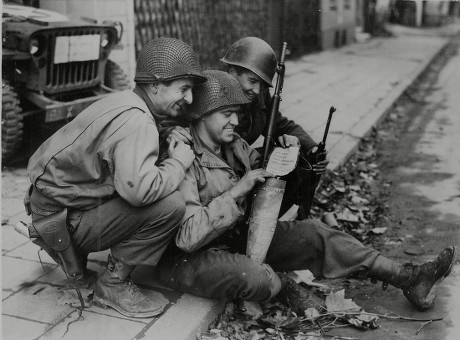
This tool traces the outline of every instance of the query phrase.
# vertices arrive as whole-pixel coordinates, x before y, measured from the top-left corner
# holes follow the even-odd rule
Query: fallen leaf
[[[382,227],[378,228],[375,228],[371,229],[371,232],[378,235],[378,234],[382,234],[386,232],[387,228],[388,227]]]
[[[262,335],[262,336],[257,333],[254,333],[251,338],[250,340],[259,340],[264,338],[264,335]]]
[[[350,316],[345,320],[349,323],[358,328],[363,330],[379,328],[376,322],[379,320],[378,316],[366,314],[359,314],[357,315]]]
[[[319,331],[315,331],[317,332],[309,332],[304,334],[300,334],[295,337],[294,340],[315,340],[322,339],[321,332]]]
[[[337,218],[337,220],[339,220],[351,222],[359,222],[359,217],[354,214],[347,208],[346,208],[341,212],[336,214]]]
[[[369,222],[362,214],[362,212],[360,212],[359,217],[359,221],[365,224],[368,224]],[[387,229],[385,228],[380,228],[383,229]],[[375,229],[377,229],[376,227]]]
[[[299,318],[295,317],[288,317],[286,318],[278,324],[277,323],[277,328],[284,328],[288,329],[297,327],[300,323],[300,322]]]
[[[356,204],[368,204],[369,202],[368,200],[359,196],[355,195],[351,197],[351,201]]]
[[[314,275],[308,270],[298,270],[300,271],[296,271],[288,272],[287,275],[293,279],[296,283],[300,283],[302,282],[310,286],[317,287],[329,290],[331,288],[326,285],[319,283],[313,282],[315,279]]]
[[[326,297],[325,301],[326,307],[328,311],[334,313],[334,312],[343,313],[354,311],[360,311],[361,307],[356,304],[350,299],[345,299],[344,294],[345,296],[345,290],[343,289],[336,292],[332,292],[328,295]]]
[[[425,252],[421,247],[417,247],[411,246],[412,247],[407,247],[404,251],[404,253],[411,255],[421,255],[425,253]]]
[[[313,321],[320,317],[320,313],[315,308],[311,307],[307,309],[306,309],[304,313],[306,318],[311,319],[311,321]]]
[[[346,189],[345,187],[341,186],[338,186],[334,187],[335,190],[341,193],[345,193]]]
[[[354,212],[358,212],[360,210],[357,206],[351,205],[347,205],[347,208]]]
[[[263,315],[263,312],[261,307],[259,303],[255,301],[243,301],[242,306],[244,308],[244,312],[242,314],[247,316],[251,318],[253,320],[255,320],[259,318]]]

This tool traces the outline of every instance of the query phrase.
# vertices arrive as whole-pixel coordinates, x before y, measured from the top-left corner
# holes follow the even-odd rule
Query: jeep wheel
[[[5,161],[12,157],[19,148],[21,146],[23,134],[22,111],[18,97],[18,96],[15,90],[8,81],[3,81],[2,88],[2,160]]]
[[[106,64],[105,70],[105,74],[104,85],[112,89],[120,91],[130,89],[130,84],[127,76],[121,68],[121,67],[114,62],[109,59]]]

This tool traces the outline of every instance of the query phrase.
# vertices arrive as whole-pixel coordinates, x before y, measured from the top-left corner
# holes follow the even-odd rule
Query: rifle
[[[286,182],[276,177],[272,178],[267,178],[265,182],[257,186],[254,193],[251,201],[250,214],[248,221],[248,237],[247,242],[246,255],[256,261],[263,263],[274,233],[284,193]],[[259,164],[261,168],[266,168],[273,145],[273,137],[275,126],[275,122],[279,107],[284,78],[285,69],[284,62],[287,44],[285,41],[282,47],[281,56],[276,71],[278,75],[274,92],[272,99],[269,121],[263,147],[263,155]]]
[[[287,44],[288,43],[284,42],[282,47],[280,59],[276,70],[277,78],[273,97],[272,98],[271,108],[267,133],[264,140],[263,153],[259,164],[261,168],[265,168],[268,161],[268,157],[272,148],[273,144],[273,137],[275,130],[275,122],[281,99],[281,95],[283,87],[284,82],[285,66],[284,62],[286,54]]]
[[[298,213],[301,219],[309,217],[312,204],[314,200],[315,192],[320,180],[321,176],[316,174],[312,169],[304,180],[304,186],[305,190],[303,195],[304,203],[299,209]],[[326,140],[328,133],[332,116],[336,109],[331,105],[329,112],[329,114],[327,122],[322,141],[318,145],[317,149],[314,154],[309,155],[307,158],[308,162],[312,164],[312,165],[317,163],[326,159]]]
[[[323,137],[322,141],[318,144],[318,147],[315,153],[315,163],[319,162],[320,161],[325,160],[326,156],[325,148],[326,144],[326,140],[328,133],[333,113],[337,110],[332,106],[331,106],[329,111],[329,115],[328,118]]]

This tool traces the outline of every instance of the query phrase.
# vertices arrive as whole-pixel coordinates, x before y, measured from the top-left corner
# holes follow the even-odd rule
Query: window
[[[330,10],[336,11],[337,9],[337,0],[329,0],[330,2],[329,1],[330,5]]]

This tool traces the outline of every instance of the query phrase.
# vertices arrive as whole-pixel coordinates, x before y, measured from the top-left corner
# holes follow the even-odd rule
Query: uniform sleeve
[[[112,162],[115,189],[121,197],[134,206],[141,206],[149,204],[165,197],[175,191],[185,176],[185,169],[183,164],[178,160],[171,158],[166,159],[157,166],[156,164],[159,154],[159,148],[158,131],[153,121],[131,119],[128,123],[136,127],[130,126],[132,132],[115,145],[113,149]]]
[[[176,236],[176,245],[181,249],[187,252],[192,252],[202,247],[221,235],[227,230],[238,222],[244,215],[244,211],[228,192],[225,192],[221,195],[213,199],[204,207],[200,201],[196,175],[197,173],[195,164],[187,170],[184,181],[180,184],[179,189],[185,200],[186,204],[186,211],[179,230]]]

